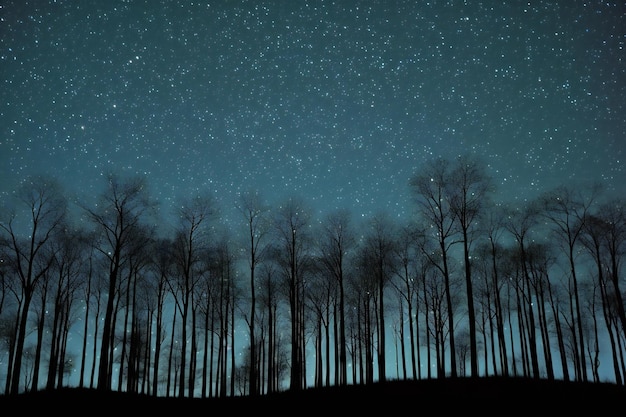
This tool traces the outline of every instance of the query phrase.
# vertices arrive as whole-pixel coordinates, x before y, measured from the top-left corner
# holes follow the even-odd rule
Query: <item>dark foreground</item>
[[[484,415],[505,416],[515,415],[526,416],[626,416],[626,388],[609,383],[580,383],[512,378],[460,378],[422,381],[392,381],[365,386],[355,386],[308,389],[298,393],[287,392],[254,398],[248,397],[235,397],[220,399],[159,398],[116,392],[102,393],[94,390],[73,388],[20,394],[15,397],[0,396],[0,412],[4,416],[37,416],[41,415],[82,416],[139,416],[162,415],[170,417],[203,415],[298,416],[319,415],[323,417],[368,415],[391,416]]]

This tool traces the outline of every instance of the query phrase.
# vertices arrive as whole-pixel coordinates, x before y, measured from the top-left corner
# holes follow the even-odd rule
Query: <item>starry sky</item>
[[[625,195],[626,107],[626,5],[611,1],[258,1],[43,1],[3,1],[0,10],[0,196],[7,197],[28,174],[41,173],[57,177],[66,188],[85,196],[103,193],[106,173],[146,175],[154,197],[167,207],[181,198],[209,190],[225,208],[233,205],[239,192],[254,188],[274,206],[288,196],[299,195],[318,212],[345,206],[358,216],[367,216],[382,209],[397,217],[410,212],[408,180],[425,161],[473,152],[486,160],[500,199],[526,199],[552,186],[592,180],[602,181],[611,192]]]

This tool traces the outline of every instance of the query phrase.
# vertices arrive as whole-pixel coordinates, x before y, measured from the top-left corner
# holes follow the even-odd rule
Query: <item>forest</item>
[[[0,210],[0,371],[5,395],[73,387],[160,397],[219,398],[268,395],[316,388],[374,384],[392,380],[452,379],[462,377],[515,377],[624,385],[626,337],[622,266],[626,247],[626,221],[623,196],[612,195],[599,185],[566,184],[539,193],[533,200],[501,201],[485,162],[465,154],[453,160],[437,158],[418,168],[407,184],[412,216],[406,222],[388,211],[363,219],[354,217],[349,207],[332,210],[317,218],[303,197],[295,196],[271,204],[256,191],[241,192],[235,207],[239,221],[225,223],[212,191],[176,202],[173,213],[165,213],[151,194],[148,177],[109,175],[100,193],[92,199],[71,197],[54,177],[37,175],[24,179]]]

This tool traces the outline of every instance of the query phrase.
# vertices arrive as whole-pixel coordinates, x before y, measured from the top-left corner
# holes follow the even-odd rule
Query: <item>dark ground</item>
[[[94,390],[73,388],[20,394],[16,397],[0,395],[0,412],[2,416],[34,416],[57,415],[63,417],[76,415],[87,416],[141,416],[162,415],[175,417],[182,416],[267,416],[306,416],[310,415],[335,416],[379,415],[383,417],[392,416],[461,416],[468,415],[487,416],[626,416],[626,387],[608,383],[575,383],[571,382],[490,377],[473,379],[468,378],[416,381],[391,381],[364,386],[333,387],[320,389],[308,389],[298,393],[287,392],[254,398],[246,397],[234,397],[222,399],[157,398],[118,392],[102,393]]]

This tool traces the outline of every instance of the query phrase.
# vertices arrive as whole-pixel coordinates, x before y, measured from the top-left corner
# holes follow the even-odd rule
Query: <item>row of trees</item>
[[[409,182],[414,217],[404,222],[383,212],[357,223],[348,209],[337,209],[316,220],[303,198],[292,197],[271,208],[257,192],[242,193],[236,205],[242,223],[223,225],[216,201],[208,194],[178,202],[172,222],[160,217],[157,203],[151,199],[146,177],[110,177],[97,203],[69,205],[62,187],[52,178],[31,177],[15,193],[15,209],[3,211],[0,226],[0,317],[6,394],[67,385],[69,373],[78,373],[78,386],[162,395],[195,396],[259,395],[284,389],[301,390],[312,382],[315,386],[369,383],[388,379],[499,375],[600,382],[599,356],[611,357],[615,383],[624,384],[626,327],[621,277],[626,237],[624,200],[606,197],[598,187],[580,188],[558,187],[518,206],[495,201],[496,191],[482,161],[466,155],[454,160],[436,159],[422,166]]]

